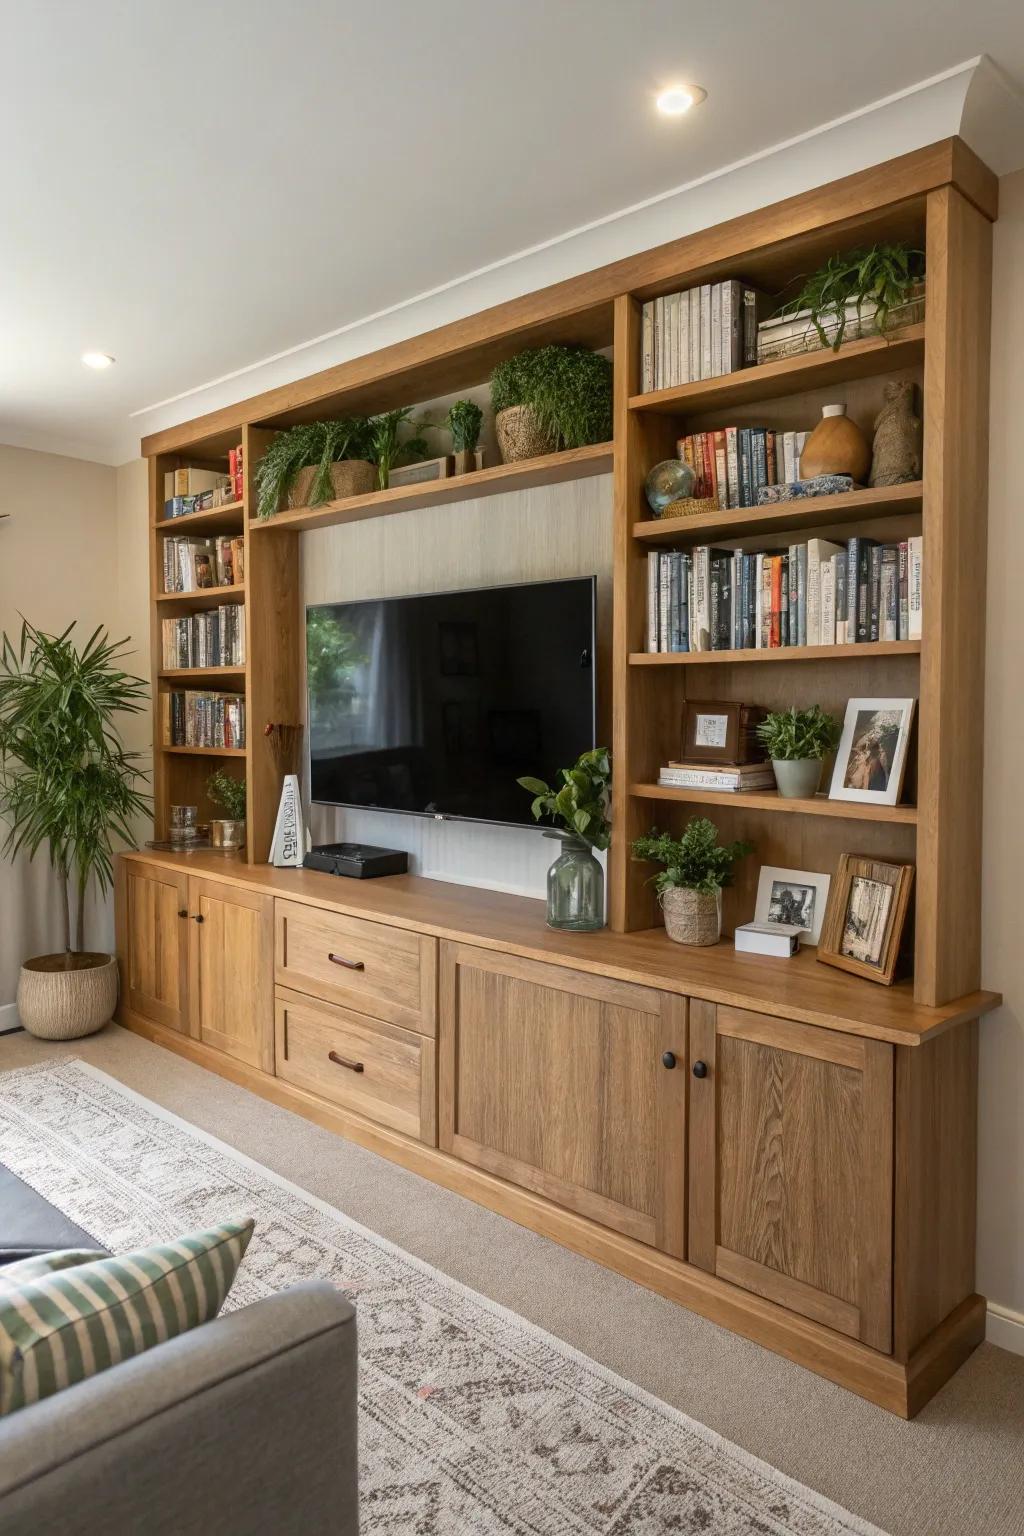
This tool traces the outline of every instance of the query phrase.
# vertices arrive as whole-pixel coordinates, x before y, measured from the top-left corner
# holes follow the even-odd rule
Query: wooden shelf
[[[629,665],[649,665],[660,666],[709,664],[714,665],[753,662],[793,662],[817,660],[854,660],[920,654],[921,641],[910,641],[858,643],[854,644],[692,652],[682,653],[630,653]]]
[[[166,592],[156,593],[154,598],[157,603],[171,605],[182,605],[191,609],[198,610],[221,606],[225,602],[244,600],[245,588],[244,582],[231,585],[201,589],[193,592],[181,593],[176,592],[170,593]]]
[[[244,502],[238,501],[214,508],[173,518],[161,518],[154,520],[153,526],[159,533],[168,534],[175,533],[179,534],[186,530],[201,531],[230,531],[241,534],[243,527]]]
[[[716,378],[629,397],[629,410],[678,415],[691,415],[813,390],[880,373],[904,368],[921,361],[924,354],[925,325],[908,326],[888,339],[875,337],[846,343],[838,352],[825,349],[743,369]]]
[[[837,495],[802,499],[759,507],[714,511],[688,516],[644,520],[633,524],[633,535],[644,542],[659,543],[693,539],[703,542],[718,538],[731,539],[757,536],[763,533],[803,529],[862,521],[867,518],[885,517],[921,511],[923,490],[921,481],[890,487],[862,488]]]
[[[158,674],[159,678],[171,680],[222,680],[229,677],[245,678],[245,664],[235,666],[161,669]]]
[[[825,795],[799,799],[783,798],[775,791],[728,792],[645,783],[635,783],[630,786],[630,794],[638,798],[657,801],[715,805],[725,804],[759,812],[823,816],[835,819],[883,822],[916,826],[918,817],[917,807],[912,805],[888,806],[829,800]]]
[[[165,746],[160,749],[165,753],[175,755],[243,758],[247,755],[246,748],[178,746]]]
[[[450,503],[568,481],[611,472],[613,465],[613,446],[610,442],[586,446],[515,463],[499,465],[442,480],[400,486],[327,503],[315,508],[299,508],[278,513],[274,518],[249,524],[252,533],[284,529],[306,531],[424,507],[445,505]]]

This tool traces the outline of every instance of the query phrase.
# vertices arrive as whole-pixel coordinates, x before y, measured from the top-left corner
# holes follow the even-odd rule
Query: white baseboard
[[[1024,1314],[996,1303],[988,1302],[987,1313],[986,1340],[1018,1355],[1024,1355]]]
[[[14,1002],[4,1005],[0,1005],[0,1036],[21,1028],[16,1006]]]

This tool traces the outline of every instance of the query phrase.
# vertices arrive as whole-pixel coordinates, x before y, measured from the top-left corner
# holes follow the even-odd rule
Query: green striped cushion
[[[104,1257],[28,1278],[17,1289],[0,1290],[0,1417],[37,1401],[215,1317],[227,1294],[252,1235],[254,1221],[240,1220],[122,1256]]]
[[[70,1249],[52,1251],[13,1262],[0,1268],[0,1296],[19,1289],[27,1283],[63,1269],[78,1266],[108,1257],[106,1250],[101,1249],[83,1250]]]

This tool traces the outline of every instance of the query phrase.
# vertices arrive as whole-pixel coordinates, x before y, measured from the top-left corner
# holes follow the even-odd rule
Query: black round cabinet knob
[[[708,1071],[707,1064],[701,1060],[697,1060],[693,1065],[692,1069],[694,1077],[700,1079],[704,1079],[707,1075]]]
[[[677,1059],[675,1054],[670,1050],[664,1052],[661,1059],[664,1067],[668,1069],[673,1069],[677,1063]]]

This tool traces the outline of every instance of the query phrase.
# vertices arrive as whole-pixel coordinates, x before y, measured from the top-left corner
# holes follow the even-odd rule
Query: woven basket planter
[[[545,455],[556,451],[557,443],[540,427],[533,407],[526,405],[506,407],[495,415],[495,427],[499,450],[504,463],[512,463]]]
[[[666,931],[671,939],[678,943],[696,946],[716,945],[721,935],[721,892],[702,892],[680,887],[673,887],[661,894],[660,900],[663,911]]]
[[[96,1032],[109,1022],[116,1008],[118,992],[118,968],[116,959],[106,954],[80,953],[70,957],[62,953],[32,958],[22,966],[17,992],[17,1007],[20,1020],[26,1030],[38,1038],[50,1040],[73,1040]]]
[[[331,465],[332,501],[373,492],[377,487],[377,472],[375,466],[367,461],[355,460],[342,460]],[[288,509],[308,507],[314,478],[317,471],[314,465],[298,471],[287,497]]]

